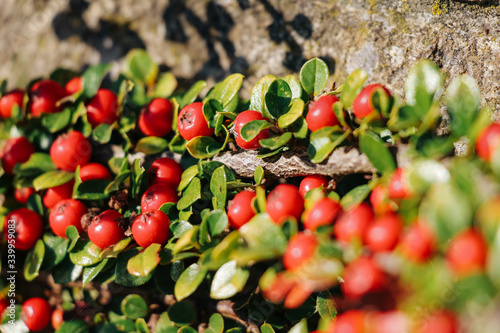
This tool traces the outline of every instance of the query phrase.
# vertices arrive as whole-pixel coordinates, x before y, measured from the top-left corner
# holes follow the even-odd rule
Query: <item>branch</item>
[[[317,164],[311,162],[305,149],[291,149],[280,155],[273,156],[269,158],[261,159],[256,157],[258,153],[254,151],[244,151],[240,150],[233,152],[225,152],[214,157],[213,160],[221,162],[234,170],[239,176],[251,178],[254,174],[255,169],[260,166],[265,170],[266,176],[272,178],[286,178],[298,176],[303,176],[317,174],[332,177],[345,175],[355,173],[374,173],[376,170],[365,155],[360,152],[359,149],[352,147],[338,147],[323,163]],[[409,162],[405,155],[407,148],[406,144],[395,147],[397,161],[399,166],[407,165]]]

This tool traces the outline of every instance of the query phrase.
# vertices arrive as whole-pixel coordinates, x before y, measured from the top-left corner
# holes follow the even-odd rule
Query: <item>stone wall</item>
[[[333,80],[342,81],[349,72],[359,67],[366,69],[371,75],[370,81],[378,81],[387,84],[397,92],[401,93],[408,68],[419,58],[429,58],[435,61],[452,77],[464,73],[470,74],[479,81],[485,100],[500,109],[500,1],[402,0],[159,0],[99,0],[0,0],[0,77],[9,78],[9,86],[22,85],[35,77],[47,75],[56,67],[64,67],[80,71],[90,64],[102,62],[114,62],[113,75],[118,72],[124,56],[131,48],[145,47],[154,58],[186,83],[199,79],[220,79],[232,72],[241,72],[248,76],[244,88],[246,95],[258,78],[269,73],[280,75],[297,71],[307,58],[318,56],[326,60],[334,74]]]

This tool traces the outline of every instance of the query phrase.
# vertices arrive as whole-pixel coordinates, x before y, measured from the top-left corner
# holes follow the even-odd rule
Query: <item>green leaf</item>
[[[105,193],[107,188],[111,183],[110,181],[102,179],[92,179],[94,180],[89,180],[82,183],[77,186],[75,195],[74,196],[75,199],[86,200],[99,200],[108,198],[109,194]]]
[[[221,314],[217,313],[213,313],[215,314],[212,314],[209,320],[209,328],[213,329],[214,331],[214,333],[223,333],[224,327],[224,320]]]
[[[271,115],[267,112],[266,108],[265,97],[270,86],[277,78],[273,75],[267,75],[259,80],[252,90],[250,101],[250,109],[262,112],[263,115],[267,118],[271,118]]]
[[[303,319],[289,330],[288,333],[308,333],[307,319],[303,318],[305,319]]]
[[[118,174],[116,178],[111,182],[109,184],[103,193],[107,195],[115,191],[118,191],[120,186],[132,173],[131,171],[122,171],[122,172]]]
[[[219,101],[215,99],[207,99],[203,104],[203,113],[207,122],[211,128],[215,128],[215,118],[218,112],[222,112],[223,108]]]
[[[146,302],[140,295],[134,294],[130,294],[123,299],[121,303],[121,308],[122,312],[127,318],[134,319],[144,318],[148,312],[148,306]]]
[[[250,141],[254,139],[262,130],[272,127],[272,124],[266,120],[253,120],[243,125],[240,131],[240,134],[244,141]]]
[[[72,225],[67,227],[65,233],[67,234],[66,235],[70,241],[67,250],[69,252],[74,248],[79,238],[80,238],[79,233],[76,227]]]
[[[334,318],[337,314],[337,312],[333,298],[329,291],[324,291],[319,294],[316,300],[316,306],[319,313],[322,319],[326,320],[330,320]]]
[[[214,237],[222,233],[228,226],[228,218],[224,210],[218,209],[216,209],[208,213],[207,222],[209,228],[209,232],[212,237]]]
[[[198,264],[194,263],[187,268],[179,277],[175,285],[174,294],[177,300],[180,301],[186,298],[195,292],[196,290],[203,281],[208,271],[204,269]]]
[[[213,299],[226,299],[232,297],[243,289],[249,277],[250,273],[248,269],[236,266],[236,259],[228,262],[219,268],[215,274],[212,283],[211,287],[210,296]]]
[[[93,98],[97,91],[101,85],[102,79],[104,78],[111,68],[111,64],[100,64],[88,68],[82,75],[83,91],[82,95],[86,98]]]
[[[371,191],[371,189],[369,185],[365,184],[354,188],[344,195],[340,201],[340,203],[344,210],[348,210],[354,206],[361,203],[362,202],[367,198]]]
[[[456,234],[468,228],[473,218],[473,210],[467,196],[448,183],[437,183],[432,186],[423,200],[419,211],[422,218],[430,223],[439,238],[440,242],[444,243],[450,239]]]
[[[309,131],[307,123],[304,117],[302,116],[297,119],[294,123],[287,128],[287,132],[288,131],[292,132],[297,139],[305,139],[307,136]]]
[[[286,132],[279,136],[260,140],[259,142],[263,148],[266,148],[271,150],[275,150],[285,145],[292,139],[293,135],[293,134],[289,132]]]
[[[54,133],[64,128],[70,124],[72,116],[71,108],[66,107],[63,111],[55,113],[51,113],[43,115],[41,119],[42,124],[50,133]]]
[[[328,80],[329,74],[328,67],[325,62],[317,58],[313,58],[305,63],[302,67],[300,73],[300,80],[303,87],[306,92],[311,95],[315,96],[322,92]]]
[[[266,324],[263,324],[260,328],[261,332],[264,333],[275,333],[274,329],[273,328],[270,324],[264,323]]]
[[[186,145],[188,152],[194,157],[199,159],[203,159],[212,157],[220,151],[223,147],[223,145],[212,137],[204,136],[198,136],[189,141]]]
[[[99,255],[100,253],[100,249],[90,241],[78,241],[74,248],[70,251],[70,258],[73,263],[77,265],[84,266],[90,266],[96,264],[102,260]]]
[[[157,77],[159,69],[157,64],[154,62],[146,51],[142,49],[134,49],[127,54],[126,59],[127,69],[132,78],[149,86],[153,85]]]
[[[287,243],[287,241],[280,227],[273,222],[266,213],[262,213],[255,216],[246,224],[239,229],[239,233],[248,245],[252,248],[259,248],[268,250],[277,254],[282,254],[285,250]],[[268,254],[273,255],[273,253]]]
[[[169,218],[171,222],[178,219],[179,218],[178,216],[179,212],[176,207],[176,203],[170,202],[168,202],[161,205],[159,209],[159,210],[166,214]]]
[[[340,100],[345,108],[350,108],[355,98],[359,93],[362,89],[363,85],[368,77],[368,73],[362,69],[357,69],[350,74],[346,79],[345,83],[343,84],[342,93],[340,97]]]
[[[302,86],[299,80],[293,74],[289,74],[281,79],[286,82],[289,86],[292,93],[292,99],[297,99],[302,97],[303,89],[302,91]]]
[[[254,180],[256,184],[256,186],[260,185],[264,179],[265,174],[264,170],[261,166],[257,166],[256,170],[254,172]]]
[[[311,139],[310,144],[307,151],[310,158],[313,163],[320,163],[324,161],[331,154],[335,148],[341,144],[347,137],[350,133],[350,131],[339,131],[338,125],[333,127],[325,127],[311,134]]]
[[[150,333],[150,330],[144,318],[138,318],[136,321],[136,329],[137,329],[139,333]]]
[[[210,189],[212,193],[217,201],[217,207],[213,207],[223,210],[225,209],[226,202],[227,196],[227,188],[225,166],[223,165],[215,170],[212,175],[210,183]]]
[[[92,133],[92,138],[96,141],[102,144],[108,143],[110,141],[112,133],[114,126],[109,124],[101,124],[94,128],[94,129]]]
[[[47,154],[43,153],[37,153],[32,154],[29,160],[21,164],[17,164],[14,169],[15,175],[26,176],[34,176],[39,175],[45,172],[57,170],[57,168],[52,161],[51,157]]]
[[[178,333],[197,333],[198,331],[193,328],[189,326],[185,326],[181,327],[178,331]]]
[[[391,153],[383,141],[379,136],[372,132],[365,132],[360,135],[360,150],[367,156],[370,161],[379,172],[387,174],[392,173],[396,168],[396,163]]]
[[[244,76],[241,74],[237,73],[229,76],[222,82],[222,86],[221,93],[219,100],[223,107],[224,111],[231,112],[235,110],[230,110],[229,106],[234,100],[238,98],[238,93],[242,85]]]
[[[166,72],[166,73],[161,74],[156,85],[153,93],[154,97],[166,98],[172,95],[172,94],[175,90],[176,89],[178,84],[176,79],[174,75],[170,72]]]
[[[197,243],[197,242],[200,226],[196,225],[189,229],[185,232],[183,234],[178,240],[175,244],[174,249],[173,247],[172,253],[175,254],[188,250],[192,248],[199,243]]]
[[[191,304],[185,301],[180,301],[182,302],[177,302],[172,305],[168,310],[168,314],[171,321],[173,321],[176,325],[181,326],[189,325],[195,323],[197,318],[195,310]]]
[[[64,260],[66,256],[69,244],[69,240],[56,236],[47,233],[43,235],[43,240],[45,247],[45,252],[43,264],[43,269],[49,269],[57,265]]]
[[[53,278],[55,283],[60,284],[66,284],[74,281],[78,279],[83,270],[83,266],[77,265],[71,262],[70,258],[66,258],[61,264],[53,268],[52,273]]]
[[[128,237],[126,238],[121,240],[117,243],[113,245],[101,250],[100,255],[101,259],[110,258],[117,258],[119,254],[123,252],[131,242],[132,238]]]
[[[115,268],[116,280],[115,282],[120,285],[127,287],[136,287],[142,285],[146,283],[150,280],[153,275],[152,274],[142,277],[133,276],[128,272],[127,267],[128,261],[139,253],[139,249],[133,248],[122,253],[118,257],[117,262]]]
[[[42,216],[44,215],[44,208],[41,197],[40,195],[35,193],[35,194],[30,195],[27,202],[27,208],[34,211],[35,212]]]
[[[33,186],[35,189],[37,191],[58,186],[64,184],[68,182],[74,178],[74,173],[60,170],[56,170],[54,171],[49,171],[37,177],[33,182]]]
[[[145,277],[151,274],[160,262],[159,252],[162,247],[160,244],[153,243],[145,249],[140,252],[135,256],[130,259],[127,264],[127,269],[130,274],[134,276]]]
[[[199,199],[201,198],[201,183],[200,179],[195,177],[189,184],[183,192],[181,197],[177,204],[177,209],[179,210],[183,210],[189,207],[195,202]]]
[[[265,105],[267,114],[271,115],[271,119],[277,119],[281,116],[287,113],[292,97],[292,93],[287,83],[284,80],[278,79],[271,83],[265,96]]]
[[[165,139],[158,137],[148,136],[150,137],[145,137],[140,139],[137,143],[135,149],[137,152],[141,152],[146,154],[148,155],[152,154],[156,154],[165,151],[168,147],[168,143]]]
[[[61,326],[56,330],[56,333],[89,333],[89,329],[88,325],[85,321],[77,319],[71,319],[73,320],[63,322]]]
[[[142,187],[145,172],[145,168],[141,165],[141,160],[138,158],[134,160],[134,161],[132,170],[133,174],[131,178],[132,183],[132,187],[131,194],[133,198],[137,197],[141,191],[141,185]]]
[[[438,67],[432,62],[428,60],[420,60],[409,71],[405,84],[405,95],[408,105],[412,106],[420,117],[424,117],[431,108],[434,103],[438,101],[442,93],[443,85],[443,75]]]
[[[302,117],[305,105],[304,101],[300,99],[293,99],[288,107],[288,108],[285,114],[281,115],[278,119],[278,126],[281,128],[285,128],[292,125],[295,122],[301,117]]]
[[[445,103],[451,118],[450,121],[450,126],[453,134],[457,137],[459,137],[466,134],[469,128],[478,115],[481,102],[481,93],[477,82],[471,77],[467,75],[461,75],[453,80],[447,91]]]
[[[85,285],[90,282],[105,268],[108,263],[109,259],[105,259],[100,262],[91,266],[88,266],[84,267],[82,275],[82,281],[83,285]]]
[[[203,89],[208,85],[205,81],[200,80],[195,83],[183,96],[179,101],[181,109],[187,105],[194,102]]]
[[[190,183],[199,173],[199,169],[198,165],[194,165],[184,170],[184,171],[181,177],[181,180],[177,189],[179,191],[183,191]]]
[[[26,257],[24,267],[24,276],[27,281],[32,281],[39,275],[39,271],[42,265],[45,253],[45,247],[43,242],[40,238],[36,244],[34,248],[30,251]]]
[[[345,116],[344,109],[342,102],[338,101],[334,103],[332,107],[333,111],[341,126],[343,126],[343,127],[347,125],[345,120]]]

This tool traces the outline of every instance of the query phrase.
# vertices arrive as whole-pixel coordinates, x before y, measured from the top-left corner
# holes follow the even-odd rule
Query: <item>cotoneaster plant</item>
[[[331,82],[327,65],[318,58],[307,61],[297,76],[264,76],[246,93],[240,91],[246,79],[240,74],[233,74],[212,86],[201,80],[181,91],[173,74],[161,71],[144,50],[132,50],[126,59],[125,72],[102,83],[111,66],[101,63],[78,73],[60,69],[47,78],[20,88],[0,84],[0,147],[2,163],[0,170],[0,218],[3,222],[3,264],[9,270],[9,255],[16,251],[16,271],[24,276],[23,287],[16,290],[16,298],[9,296],[9,280],[0,298],[4,329],[12,301],[15,329],[21,332],[51,326],[59,332],[194,332],[199,326],[210,332],[346,332],[482,332],[496,322],[490,310],[498,307],[498,204],[500,196],[500,164],[496,128],[482,102],[476,82],[466,75],[452,79],[446,89],[441,71],[429,61],[421,61],[409,70],[403,100],[381,84],[365,85],[369,76],[361,69],[349,74],[342,85]],[[472,147],[461,157],[454,156],[454,142],[466,138]],[[440,111],[449,113],[448,132],[437,132],[442,117]],[[28,300],[39,297],[51,302],[32,306]],[[444,291],[455,297],[441,298]]]

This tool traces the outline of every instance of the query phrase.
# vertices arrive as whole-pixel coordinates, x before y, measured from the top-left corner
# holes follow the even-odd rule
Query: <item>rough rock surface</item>
[[[485,101],[499,107],[500,69],[500,1],[404,0],[193,0],[91,1],[85,0],[2,0],[0,6],[0,76],[9,78],[11,86],[23,84],[36,77],[49,74],[52,69],[59,66],[80,70],[87,65],[102,62],[114,62],[113,75],[118,72],[124,55],[132,48],[145,47],[155,59],[187,82],[200,78],[219,79],[231,72],[243,72],[249,77],[243,89],[246,95],[258,78],[269,73],[280,75],[296,71],[307,58],[319,56],[327,60],[334,73],[334,79],[340,81],[351,71],[359,67],[365,68],[371,75],[370,81],[381,81],[401,94],[407,69],[419,58],[427,57],[435,61],[452,77],[466,72],[478,80],[483,91]]]

